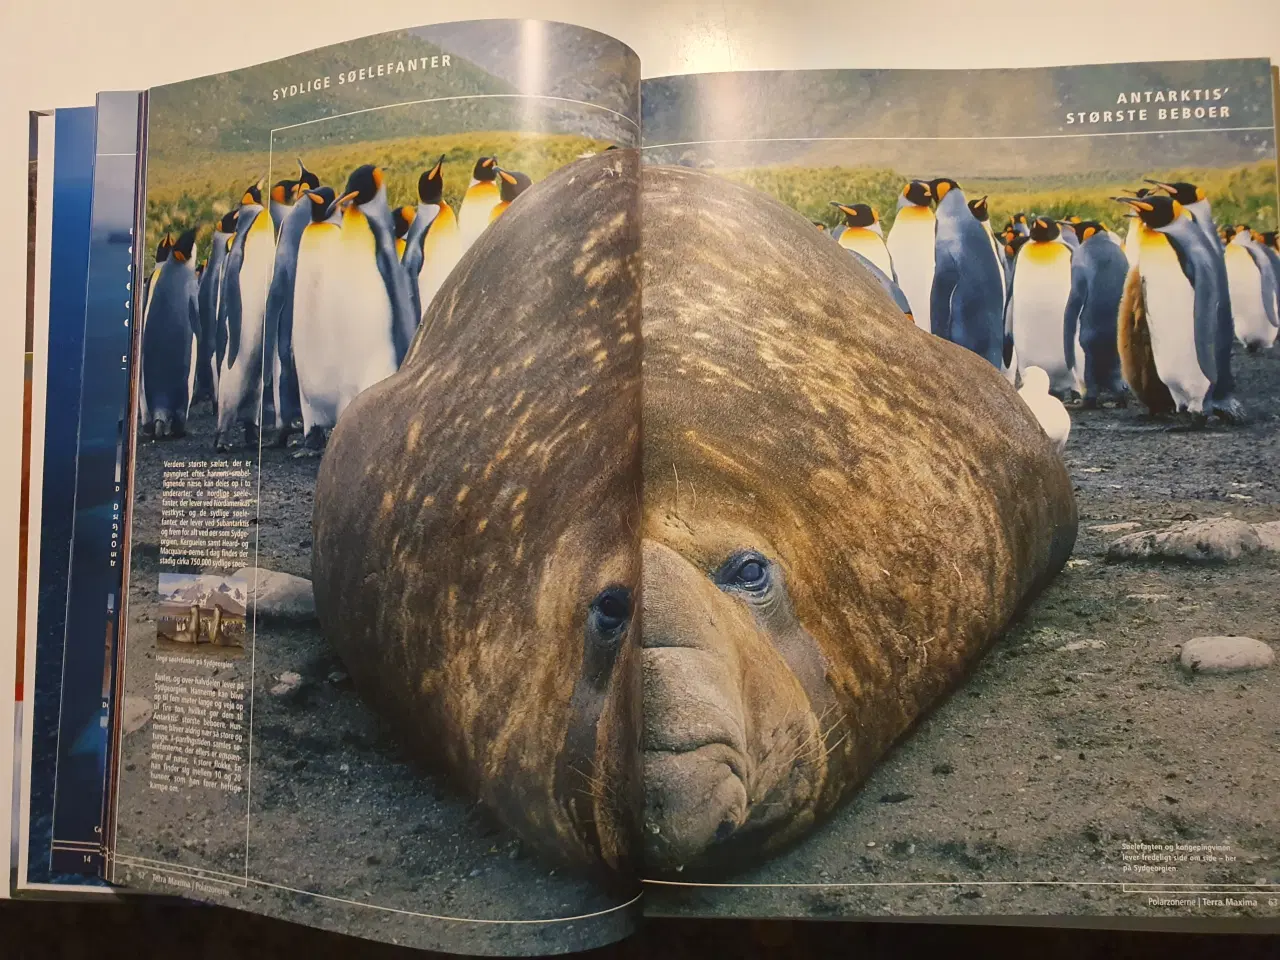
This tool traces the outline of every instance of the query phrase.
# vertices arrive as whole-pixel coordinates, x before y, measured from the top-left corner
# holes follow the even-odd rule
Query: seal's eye
[[[591,603],[590,614],[596,628],[602,633],[611,633],[620,629],[629,619],[631,612],[631,592],[627,587],[613,586],[602,591]]]
[[[722,567],[715,578],[722,586],[735,587],[751,591],[761,591],[768,585],[770,577],[770,565],[768,560],[759,554],[749,551],[737,555],[729,559]]]

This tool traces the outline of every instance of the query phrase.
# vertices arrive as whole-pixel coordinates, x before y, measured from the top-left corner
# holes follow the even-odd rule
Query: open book
[[[28,690],[57,702],[24,730],[23,869],[60,882],[204,899],[370,938],[470,954],[573,952],[625,937],[643,913],[709,917],[1023,916],[1275,918],[1280,912],[1274,648],[1280,512],[1274,489],[1280,307],[1273,71],[1264,60],[1095,65],[1022,70],[749,72],[640,79],[642,65],[624,43],[572,25],[483,20],[403,30],[142,93],[103,95],[81,123],[96,129],[80,368],[78,476],[101,496],[101,526],[75,526],[91,588],[28,573],[27,590],[63,601],[28,608]],[[62,355],[52,339],[35,376],[53,378]],[[63,161],[64,110],[43,128]],[[46,459],[43,529],[53,515]]]

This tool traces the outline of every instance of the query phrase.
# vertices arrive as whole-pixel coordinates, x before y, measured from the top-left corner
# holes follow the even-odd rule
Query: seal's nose
[[[728,838],[747,817],[750,774],[739,658],[733,639],[734,627],[750,626],[749,619],[693,565],[666,546],[646,541],[643,554],[644,598],[642,653],[644,720],[642,740],[645,793],[645,862],[657,869],[673,869],[695,861],[709,845]]]

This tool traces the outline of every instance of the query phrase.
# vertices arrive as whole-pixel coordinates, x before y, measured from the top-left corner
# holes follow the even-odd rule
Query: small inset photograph
[[[222,653],[234,657],[242,655],[245,647],[247,590],[243,578],[216,574],[173,573],[161,572],[159,576],[159,607],[157,615],[157,642],[160,649],[171,652],[198,652],[202,655]]]

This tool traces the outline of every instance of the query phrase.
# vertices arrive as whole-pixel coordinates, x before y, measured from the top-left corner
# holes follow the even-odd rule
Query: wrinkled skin
[[[974,354],[915,329],[846,253],[781,204],[719,178],[673,167],[644,169],[644,430],[643,631],[645,866],[651,874],[713,875],[761,859],[802,835],[855,789],[890,746],[953,687],[1023,606],[1064,563],[1074,543],[1077,519],[1068,473],[1032,414],[995,368]]]

